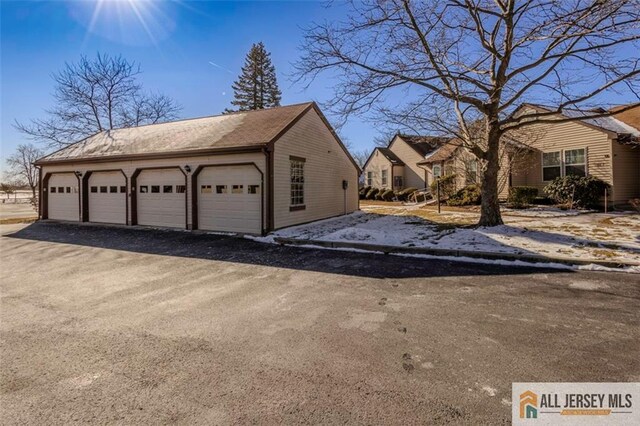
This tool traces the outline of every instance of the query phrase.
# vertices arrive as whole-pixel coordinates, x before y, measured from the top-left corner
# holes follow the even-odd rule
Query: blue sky
[[[97,53],[121,54],[129,60],[138,62],[142,68],[141,80],[147,90],[160,91],[174,98],[183,106],[182,118],[219,114],[225,107],[229,107],[232,96],[231,84],[238,74],[246,54],[253,42],[263,41],[270,52],[277,71],[284,105],[312,100],[323,101],[331,96],[331,82],[328,77],[318,80],[306,91],[301,84],[293,84],[288,76],[292,71],[291,63],[298,58],[304,27],[315,21],[339,19],[344,11],[338,4],[328,10],[321,2],[148,2],[140,1],[134,2],[147,27],[142,25],[128,2],[106,2],[93,26],[91,22],[96,1],[7,1],[1,0],[1,136],[2,156],[10,155],[16,145],[29,141],[12,127],[14,120],[24,121],[44,116],[43,110],[52,105],[53,84],[50,75],[63,67],[65,62],[76,62],[82,53],[93,57]],[[343,128],[342,133],[356,149],[372,146],[376,133],[370,124],[354,118]]]

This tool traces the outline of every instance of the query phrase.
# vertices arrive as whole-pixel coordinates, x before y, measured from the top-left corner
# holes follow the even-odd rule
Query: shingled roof
[[[404,134],[398,134],[398,136],[417,152],[420,155],[424,157],[435,150],[451,139],[451,138],[431,136],[408,135]]]
[[[404,163],[398,158],[396,154],[392,152],[389,148],[378,147],[377,150],[394,165],[404,165]]]
[[[229,150],[247,148],[257,148],[268,144],[276,139],[291,125],[308,110],[315,106],[314,102],[305,103],[254,111],[240,112],[200,118],[188,119],[171,122],[105,131],[93,135],[42,158],[35,164],[74,160],[87,160],[99,158],[114,158],[169,153],[199,153],[218,150]]]
[[[461,142],[457,139],[453,138],[450,138],[445,141],[434,151],[430,154],[426,156],[425,160],[418,163],[419,165],[423,164],[427,164],[439,162],[449,159],[456,150],[458,148],[461,146]]]

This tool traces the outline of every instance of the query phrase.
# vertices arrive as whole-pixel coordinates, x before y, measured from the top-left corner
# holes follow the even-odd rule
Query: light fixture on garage
[[[184,168],[187,173],[190,173],[191,171],[191,167],[189,165],[185,165]]]
[[[81,177],[82,175],[83,174],[79,171],[75,171],[75,175],[78,177]]]

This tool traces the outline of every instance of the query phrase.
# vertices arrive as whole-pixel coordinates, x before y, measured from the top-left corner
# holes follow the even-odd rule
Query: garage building
[[[257,234],[263,234],[276,229],[352,212],[358,209],[357,183],[360,170],[315,103],[307,103],[255,111],[241,112],[101,132],[44,157],[35,163],[40,169],[41,190],[40,219],[135,225]]]

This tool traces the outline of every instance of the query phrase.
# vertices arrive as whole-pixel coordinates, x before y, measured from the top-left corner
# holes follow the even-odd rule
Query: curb
[[[534,263],[557,263],[569,265],[588,265],[593,264],[610,268],[618,269],[629,267],[640,266],[640,263],[597,260],[582,260],[573,258],[553,257],[546,257],[541,255],[501,253],[448,249],[409,247],[382,245],[362,243],[322,241],[320,240],[308,240],[289,238],[275,237],[274,241],[279,244],[284,245],[309,245],[335,249],[348,248],[382,253],[387,254],[420,254],[436,256],[442,256],[465,257],[492,260],[500,260],[513,261],[517,260]]]

